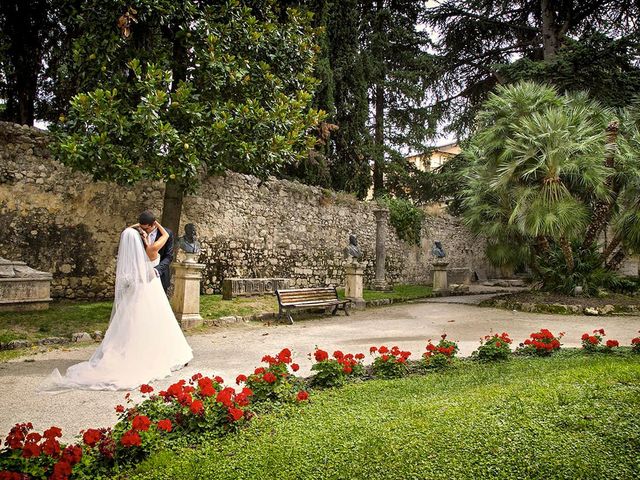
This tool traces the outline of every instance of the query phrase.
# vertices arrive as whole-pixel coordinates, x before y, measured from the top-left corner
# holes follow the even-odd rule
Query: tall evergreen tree
[[[508,2],[492,0],[444,0],[425,11],[424,22],[432,29],[437,40],[435,51],[439,58],[439,67],[428,86],[435,114],[448,123],[451,130],[459,132],[468,131],[480,106],[497,84],[524,79],[542,79],[563,89],[574,90],[590,89],[595,98],[600,99],[600,93],[609,90],[607,97],[626,97],[638,87],[638,64],[639,30],[637,20],[640,10],[638,2],[624,2],[617,0],[516,0]],[[606,104],[621,106],[617,100]],[[589,66],[588,58],[597,64]],[[524,59],[510,66],[516,59]]]
[[[432,74],[432,55],[427,51],[431,44],[428,33],[420,28],[419,21],[426,2],[413,0],[360,0],[362,20],[361,35],[361,44],[365,58],[373,123],[373,173],[374,195],[378,196],[384,193],[385,164],[392,159],[401,157],[400,150],[425,151],[425,142],[435,134],[436,125],[430,110],[425,104],[425,87]]]

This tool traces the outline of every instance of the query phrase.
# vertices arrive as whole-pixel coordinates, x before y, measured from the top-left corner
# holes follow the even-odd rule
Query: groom
[[[166,230],[169,235],[169,238],[163,247],[159,250],[160,262],[155,268],[157,277],[159,275],[165,294],[170,286],[171,275],[170,265],[174,257],[174,235],[172,231],[165,227]],[[146,210],[139,215],[138,222],[141,228],[147,233],[149,242],[154,243],[157,238],[159,233],[157,229],[154,225],[156,218],[152,211]]]

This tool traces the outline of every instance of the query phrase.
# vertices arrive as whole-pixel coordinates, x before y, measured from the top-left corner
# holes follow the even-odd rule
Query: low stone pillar
[[[432,264],[433,268],[433,293],[446,293],[449,291],[447,270],[448,262],[435,262]]]
[[[200,285],[204,264],[195,263],[192,258],[188,258],[189,261],[179,262],[173,263],[171,267],[174,273],[174,286],[173,295],[171,299],[171,305],[174,313],[182,328],[185,329],[196,327],[203,324],[203,320],[199,312],[200,304]]]
[[[374,212],[376,219],[376,249],[375,272],[375,279],[370,287],[374,290],[387,291],[392,289],[390,285],[386,282],[386,273],[385,269],[386,255],[386,248],[385,244],[386,240],[386,227],[389,210],[381,207],[374,210]]]
[[[363,282],[364,268],[359,264],[354,263],[345,265],[345,275],[346,279],[345,294],[345,298],[352,300],[352,308],[359,309],[364,309],[366,304],[363,295]]]

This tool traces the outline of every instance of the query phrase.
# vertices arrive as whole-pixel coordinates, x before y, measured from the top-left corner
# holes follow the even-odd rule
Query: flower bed
[[[327,351],[317,348],[314,354],[313,377],[306,379],[295,376],[300,366],[293,362],[291,349],[284,348],[276,355],[265,355],[262,359],[265,366],[256,368],[250,375],[239,375],[235,380],[238,388],[227,386],[221,377],[196,374],[187,380],[183,379],[158,392],[151,385],[141,385],[140,391],[145,399],[135,405],[128,394],[124,395],[126,405],[115,406],[120,419],[113,428],[88,429],[80,432],[78,444],[60,445],[61,429],[53,426],[42,433],[34,432],[31,423],[18,424],[11,429],[0,452],[0,480],[50,479],[59,480],[73,477],[90,478],[106,476],[143,460],[153,452],[188,441],[196,443],[200,437],[219,437],[238,431],[258,413],[286,404],[294,405],[312,401],[307,387],[336,387],[355,379],[372,378],[397,378],[408,374],[410,353],[397,347],[371,346],[370,352],[374,359],[370,368],[363,366],[364,353],[351,354],[336,350],[330,359]],[[486,361],[509,358],[511,340],[507,333],[486,335],[472,358]],[[429,340],[422,360],[415,365],[434,367],[450,365],[458,350],[457,344],[447,339],[446,333],[436,346]],[[521,345],[531,353],[548,355],[560,349],[559,338],[546,329],[533,333]],[[603,343],[604,329],[598,329],[591,334],[585,333],[582,338],[584,352],[610,352],[619,347],[619,342],[613,339]],[[640,336],[632,340],[632,351],[640,354]]]

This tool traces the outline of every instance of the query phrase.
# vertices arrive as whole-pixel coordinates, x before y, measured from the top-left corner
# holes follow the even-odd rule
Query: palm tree
[[[612,146],[607,146],[606,126],[616,118],[614,112],[604,108],[583,94],[559,95],[552,87],[524,82],[515,85],[499,87],[489,98],[478,118],[478,129],[464,153],[470,161],[464,202],[466,222],[472,230],[487,237],[489,258],[499,264],[506,262],[523,262],[536,269],[536,263],[552,245],[559,248],[564,256],[567,273],[572,274],[575,265],[573,244],[580,243],[594,218],[593,205],[612,203],[616,204],[615,212],[625,212],[617,216],[620,239],[631,239],[633,230],[639,230],[629,207],[638,196],[638,185],[630,183],[620,190],[620,200],[625,199],[625,207],[621,209],[613,196],[611,179],[619,176],[612,163],[604,161]],[[629,155],[640,150],[637,145],[629,145]]]

